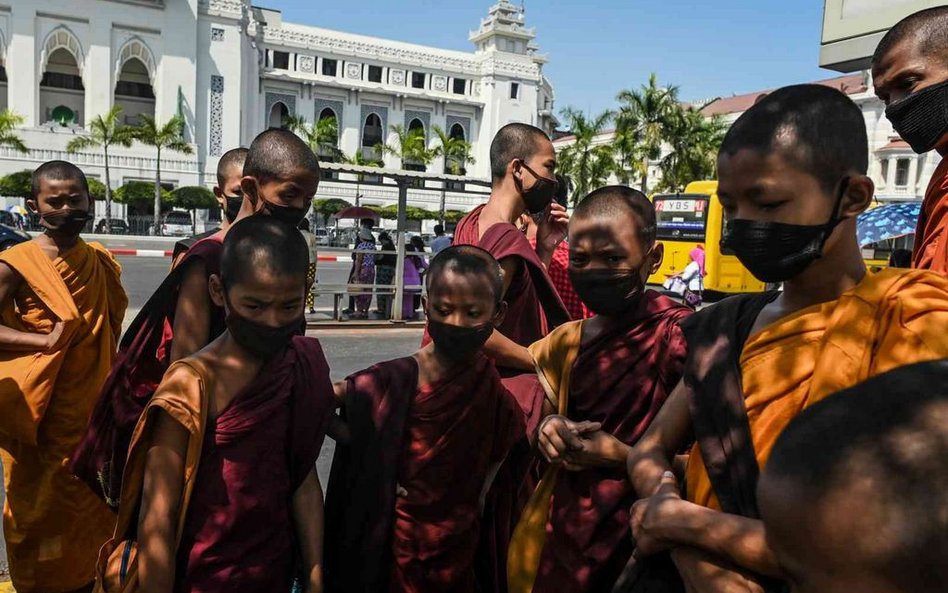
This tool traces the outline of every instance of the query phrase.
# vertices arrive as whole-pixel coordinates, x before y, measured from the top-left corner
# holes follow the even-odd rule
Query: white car
[[[161,234],[164,236],[186,237],[191,235],[193,230],[192,221],[190,213],[186,211],[172,211],[165,215],[161,229]]]
[[[316,245],[321,246],[329,246],[331,241],[331,237],[329,231],[324,228],[317,228],[313,230],[316,240]]]

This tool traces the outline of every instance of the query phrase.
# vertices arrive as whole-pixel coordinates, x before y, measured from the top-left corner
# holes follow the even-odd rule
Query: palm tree
[[[15,128],[23,124],[26,119],[22,116],[17,114],[11,110],[6,109],[0,113],[0,146],[4,146],[9,147],[18,152],[23,153],[29,152],[29,150],[23,141],[15,132]]]
[[[590,118],[580,111],[568,107],[561,112],[574,138],[574,142],[560,151],[557,157],[557,170],[572,179],[574,185],[573,198],[575,204],[591,191],[605,184],[610,174],[616,169],[613,148],[610,144],[595,144],[596,138],[603,133],[605,127],[613,117],[612,111],[605,111],[594,117]]]
[[[621,165],[630,169],[641,178],[641,191],[648,193],[647,181],[648,165],[661,157],[662,143],[667,134],[671,119],[676,110],[680,108],[677,97],[678,88],[674,86],[658,87],[656,74],[652,73],[647,85],[643,85],[640,90],[623,90],[616,96],[620,105],[616,119],[616,144],[623,161]]]
[[[383,162],[368,158],[364,155],[363,151],[359,150],[350,156],[340,152],[339,157],[342,163],[353,165],[371,167],[383,167]],[[360,173],[357,176],[357,183],[355,201],[355,205],[357,208],[360,204],[361,193],[360,195],[360,185],[364,180],[364,174]]]
[[[313,151],[324,160],[336,160],[342,154],[338,147],[338,125],[335,117],[323,117],[310,126],[302,116],[292,116],[286,120],[287,129],[301,135]]]
[[[727,129],[727,124],[719,117],[706,119],[699,109],[690,107],[686,109],[680,109],[670,118],[666,141],[672,150],[661,160],[662,180],[660,189],[670,191],[681,191],[687,183],[694,180],[714,178],[716,174],[716,165],[717,153]]]
[[[134,128],[120,125],[119,120],[122,110],[120,106],[114,105],[106,114],[96,116],[89,124],[89,134],[76,137],[69,142],[66,149],[70,153],[75,153],[86,148],[101,147],[104,156],[105,190],[105,215],[104,232],[107,234],[111,232],[111,219],[112,191],[110,181],[109,156],[109,147],[114,146],[130,147],[135,134]]]
[[[472,145],[461,138],[452,137],[440,127],[436,125],[432,128],[438,139],[440,145],[435,148],[436,156],[444,157],[445,172],[455,175],[464,175],[466,171],[466,164],[475,164]],[[440,204],[440,223],[444,226],[445,220],[447,182],[443,183]]]
[[[473,150],[472,145],[461,138],[456,138],[449,135],[441,128],[435,124],[432,128],[438,139],[439,145],[434,149],[436,156],[442,156],[445,160],[445,172],[455,175],[463,175],[467,163],[474,164],[476,161],[473,155]]]
[[[384,154],[391,154],[399,158],[403,169],[424,171],[427,166],[437,157],[438,151],[427,146],[424,130],[422,128],[406,129],[401,125],[391,125],[391,130],[396,136],[397,145],[380,144],[375,148]]]
[[[187,154],[192,154],[193,150],[183,137],[184,119],[179,115],[175,115],[164,124],[160,126],[154,117],[143,114],[140,118],[140,125],[135,128],[135,138],[145,144],[156,148],[156,165],[154,211],[154,232],[157,237],[160,231],[160,211],[161,199],[160,164],[161,153],[163,149],[171,150]]]

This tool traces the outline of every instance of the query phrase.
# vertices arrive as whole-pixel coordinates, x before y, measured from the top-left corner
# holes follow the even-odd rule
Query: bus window
[[[707,219],[706,215],[710,196],[706,195],[672,195],[656,196],[654,200],[656,213],[657,239],[668,241],[692,241],[701,242],[705,240],[705,232]]]

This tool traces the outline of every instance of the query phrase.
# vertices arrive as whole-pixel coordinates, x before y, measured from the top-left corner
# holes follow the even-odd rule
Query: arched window
[[[60,125],[82,124],[81,113],[84,106],[84,95],[85,91],[78,60],[75,54],[66,47],[58,47],[51,52],[46,60],[43,76],[40,82],[40,114],[42,123],[55,122]],[[53,115],[55,110],[59,120],[55,119]],[[72,117],[66,117],[66,113],[71,113]]]
[[[456,123],[452,125],[449,131],[449,137],[453,139],[457,139],[463,141],[465,140],[465,133],[463,128],[460,124]]]
[[[408,129],[410,131],[421,130],[424,134],[425,128],[423,122],[417,118],[413,118],[409,124]]]
[[[445,173],[459,175],[466,175],[465,163],[464,159],[455,154],[447,154],[445,160]],[[454,123],[449,130],[448,136],[453,140],[457,140],[462,142],[466,142],[464,127],[458,123]],[[452,181],[449,185],[454,189],[463,189],[463,184],[458,185]]]
[[[268,126],[271,128],[286,128],[286,121],[289,116],[289,111],[286,105],[281,102],[276,102],[271,109],[268,120]]]
[[[373,160],[381,160],[381,154],[375,147],[384,142],[382,123],[380,118],[376,113],[372,113],[367,116],[363,126],[361,144],[364,157]]]
[[[327,122],[326,125],[327,129],[334,129],[335,133],[332,142],[334,145],[338,146],[339,136],[339,121],[337,116],[333,109],[326,107],[320,113],[318,119],[319,122]],[[332,125],[328,124],[329,120],[332,120]]]
[[[126,125],[139,125],[141,115],[155,116],[155,97],[148,68],[139,58],[133,57],[126,60],[122,66],[115,88],[115,103],[122,108],[122,117]]]

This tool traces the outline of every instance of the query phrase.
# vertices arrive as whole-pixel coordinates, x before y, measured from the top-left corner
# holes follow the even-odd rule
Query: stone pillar
[[[894,190],[895,184],[897,165],[897,158],[889,156],[887,160],[888,164],[887,171],[887,179],[885,180],[886,188],[890,191]]]
[[[82,76],[85,88],[84,109],[82,116],[82,123],[87,128],[93,118],[107,113],[113,104],[114,96],[114,89],[116,82],[114,70],[115,62],[117,58],[111,46],[111,22],[106,19],[93,19],[90,23],[90,33],[88,41],[84,49],[85,53]],[[120,48],[115,48],[116,53]]]
[[[919,195],[919,191],[917,186],[918,182],[919,159],[920,157],[916,156],[910,160],[908,179],[908,188],[912,196],[917,199],[921,199],[924,194],[924,187],[922,190],[922,195]]]
[[[8,79],[8,108],[18,114],[24,117],[26,126],[37,126],[44,122],[39,122],[39,83],[42,75],[39,71],[39,48],[34,36],[35,9],[25,6],[19,6],[17,10],[10,12],[10,36],[5,63]]]

